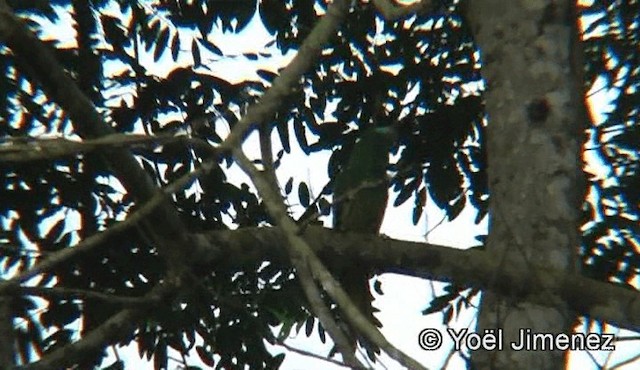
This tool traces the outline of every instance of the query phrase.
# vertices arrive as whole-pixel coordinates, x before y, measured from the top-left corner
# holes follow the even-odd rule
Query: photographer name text
[[[615,350],[614,340],[616,335],[603,333],[573,333],[569,334],[563,333],[537,333],[527,328],[519,329],[519,335],[517,340],[509,343],[510,348],[515,351],[544,351],[557,350],[561,351],[574,350],[597,350],[611,351]],[[470,332],[465,328],[458,330],[448,327],[447,332],[454,342],[454,349],[459,350],[466,348],[473,351],[481,349],[490,351],[497,350],[503,350],[504,346],[503,332],[502,329],[486,329],[483,333]]]

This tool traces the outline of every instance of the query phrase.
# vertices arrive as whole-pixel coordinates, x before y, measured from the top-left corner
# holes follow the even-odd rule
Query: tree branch
[[[365,368],[356,357],[350,346],[350,342],[344,330],[341,328],[333,317],[328,307],[322,299],[322,295],[316,284],[308,267],[303,263],[298,263],[296,271],[304,292],[315,314],[334,341],[346,364],[353,368]]]
[[[130,134],[110,134],[99,138],[81,141],[76,141],[63,138],[53,138],[41,139],[28,137],[20,138],[14,138],[0,145],[0,163],[17,163],[42,160],[53,160],[62,157],[103,149],[142,147],[147,147],[151,145],[159,145],[171,143],[183,143],[187,145],[196,140],[184,136],[162,135],[153,136]]]
[[[301,285],[314,314],[318,317],[321,323],[335,342],[338,350],[349,365],[356,368],[363,367],[356,358],[344,332],[337,324],[321,298],[320,292],[313,279],[314,274],[306,261],[309,253],[305,253],[308,249],[297,236],[298,232],[297,227],[288,215],[280,195],[264,173],[260,173],[240,149],[234,149],[233,154],[240,167],[247,173],[263,198],[269,212],[275,223],[281,227],[286,236],[286,243],[288,256],[297,273]]]
[[[285,245],[293,266],[298,270],[310,269],[314,279],[318,281],[322,287],[336,303],[350,324],[372,343],[381,348],[392,358],[396,360],[406,367],[412,369],[425,369],[422,365],[398,349],[390,343],[386,339],[374,325],[369,322],[354,304],[335,279],[314,253],[305,240],[299,234],[298,227],[293,219],[288,215],[287,210],[277,190],[272,188],[269,182],[262,173],[260,173],[240,149],[234,149],[233,154],[239,165],[251,179],[261,195],[270,214],[284,234],[286,240]],[[343,354],[350,349],[337,347]],[[306,296],[310,301],[315,298],[311,296]]]
[[[372,0],[372,2],[385,19],[389,21],[394,21],[412,14],[417,13],[419,14],[425,11],[431,5],[432,1],[430,0],[418,0],[409,5],[400,5],[391,0]]]
[[[65,346],[54,351],[36,362],[28,364],[19,368],[26,370],[43,370],[68,368],[68,366],[89,355],[98,348],[100,348],[106,343],[114,343],[121,339],[123,335],[131,331],[137,321],[145,317],[147,310],[141,309],[125,309],[114,315],[107,320],[101,325],[84,336],[81,340]],[[142,298],[151,301],[159,300],[171,294],[178,287],[172,284],[160,284]]]
[[[529,266],[525,262],[510,261],[500,267],[500,261],[490,254],[478,249],[463,250],[431,244],[396,240],[381,236],[352,233],[341,233],[310,224],[301,235],[312,250],[332,271],[349,267],[344,261],[356,261],[360,264],[370,265],[378,273],[388,272],[440,281],[453,282],[462,286],[487,289],[508,297],[545,306],[553,306],[559,299],[580,314],[599,319],[622,328],[638,331],[640,327],[640,293],[616,284],[602,282],[561,270]],[[198,236],[214,243],[217,247],[197,250],[195,260],[207,265],[215,260],[218,268],[229,265],[240,266],[251,262],[268,260],[287,265],[287,252],[283,246],[288,240],[281,230],[274,228],[248,228],[232,231],[214,231]]]
[[[116,133],[114,129],[104,121],[93,105],[44,44],[28,30],[20,19],[14,15],[5,0],[0,0],[0,37],[18,58],[22,58],[31,67],[30,74],[38,80],[48,95],[68,113],[75,131],[83,138],[97,138]],[[115,148],[103,157],[127,190],[141,202],[151,199],[158,190],[154,183],[128,150]],[[149,215],[151,228],[164,240],[180,241],[185,240],[186,230],[177,213],[170,203],[164,200],[162,206]],[[162,248],[158,251],[171,265],[176,263],[188,255],[191,247],[188,242],[183,248]]]
[[[112,294],[79,289],[52,287],[14,287],[15,292],[21,295],[29,295],[49,298],[54,297],[73,299],[94,300],[106,302],[110,303],[139,309],[143,306],[147,306],[161,301],[157,300],[153,300],[148,297],[120,296]],[[156,297],[151,297],[155,299]]]
[[[161,189],[148,201],[138,209],[134,211],[123,221],[115,224],[103,231],[86,238],[73,247],[63,249],[47,255],[45,259],[28,270],[6,281],[0,282],[0,296],[7,290],[12,288],[45,271],[49,270],[70,259],[90,251],[106,242],[108,239],[123,232],[145,220],[156,208],[160,206],[167,197],[183,188],[196,177],[201,174],[205,174],[211,171],[214,167],[215,163],[203,163],[198,169],[184,175],[172,183]],[[195,238],[190,235],[189,239],[197,243],[201,239]],[[216,151],[212,147],[211,150]]]
[[[305,356],[328,362],[338,366],[347,367],[349,366],[344,363],[340,362],[308,351],[305,351],[289,345],[283,341],[280,341],[276,344],[292,352]]]
[[[81,136],[90,138],[113,134],[114,130],[102,120],[90,101],[82,93],[40,41],[29,32],[18,18],[14,16],[4,0],[0,0],[0,36],[13,51],[17,55],[29,61],[37,78],[48,92],[69,114],[76,130]],[[299,52],[290,64],[274,82],[273,86],[263,95],[258,104],[252,105],[224,142],[219,148],[221,153],[239,145],[253,124],[261,124],[272,116],[281,104],[285,96],[289,95],[301,76],[313,63],[320,54],[324,44],[333,36],[345,15],[348,7],[347,0],[339,0],[331,4],[326,15],[319,21],[301,47]],[[185,261],[185,256],[192,254],[190,249],[181,246],[197,246],[197,243],[184,243],[186,238],[185,230],[170,202],[163,202],[161,207],[149,215],[149,223],[158,234],[160,239],[168,242],[161,245],[171,246],[172,240],[182,248],[159,248],[160,252],[170,265],[181,264]],[[125,150],[113,150],[107,157],[115,172],[129,191],[144,202],[152,198],[157,190],[151,180],[141,168],[130,153]],[[90,345],[99,346],[101,342],[96,339],[106,326],[102,326],[79,341],[67,347],[76,348]],[[114,321],[121,316],[133,316],[133,312],[125,310],[113,317]],[[205,162],[203,166],[213,166],[216,158]],[[199,175],[193,174],[192,179]]]

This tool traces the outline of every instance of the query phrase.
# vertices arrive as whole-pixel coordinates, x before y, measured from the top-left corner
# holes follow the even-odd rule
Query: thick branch
[[[298,278],[312,310],[334,341],[345,362],[356,369],[362,367],[352,351],[346,336],[331,315],[328,308],[321,298],[320,292],[313,278],[315,275],[307,260],[314,257],[298,234],[297,226],[288,215],[279,193],[268,178],[269,174],[259,172],[240,149],[234,151],[234,156],[241,168],[248,174],[263,198],[271,216],[284,233],[286,240],[285,244],[289,259],[296,270]]]
[[[312,225],[306,228],[302,236],[312,249],[332,271],[348,268],[347,261],[370,265],[380,273],[390,272],[442,281],[452,281],[458,284],[492,290],[500,294],[545,306],[553,306],[559,298],[578,313],[602,320],[620,327],[632,330],[640,329],[640,296],[637,292],[614,284],[601,282],[563,271],[532,267],[521,262],[509,261],[499,270],[499,260],[481,250],[462,250],[430,244],[403,241],[370,235],[361,235],[353,233],[342,233]],[[206,265],[216,260],[216,266],[239,266],[243,264],[267,259],[286,266],[288,259],[284,246],[286,239],[283,233],[275,228],[249,228],[232,231],[217,231],[197,236],[208,241],[214,247],[197,250],[195,259]]]
[[[34,74],[48,92],[69,114],[78,133],[85,138],[93,138],[111,134],[115,131],[102,120],[90,101],[82,93],[40,41],[29,32],[18,18],[14,16],[4,1],[0,0],[0,36],[19,57],[29,60]],[[283,100],[297,83],[301,75],[310,68],[318,57],[324,45],[334,34],[347,6],[347,1],[336,1],[329,8],[326,16],[322,18],[302,45],[300,51],[290,64],[274,82],[273,86],[267,91],[258,104],[250,107],[247,113],[234,129],[220,149],[224,151],[232,149],[240,143],[253,124],[259,124],[272,116]],[[179,263],[184,261],[183,256],[191,254],[189,248],[171,248],[171,240],[175,244],[191,246],[195,243],[184,243],[186,236],[175,211],[168,202],[164,202],[163,206],[149,216],[150,223],[158,233],[158,238],[168,242],[160,244],[170,247],[159,250],[170,263],[176,259]],[[141,169],[129,152],[125,150],[112,150],[108,158],[116,174],[128,190],[143,202],[149,200],[157,190],[151,180]],[[81,340],[67,347],[71,350],[92,345],[97,347],[108,337],[99,335],[107,328],[105,324]],[[123,311],[111,319],[115,320],[122,315],[135,315],[129,311]],[[180,254],[172,257],[176,253]]]

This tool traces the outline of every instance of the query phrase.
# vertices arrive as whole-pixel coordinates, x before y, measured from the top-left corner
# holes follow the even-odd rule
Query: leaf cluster
[[[590,139],[585,149],[587,155],[603,165],[600,169],[603,174],[594,176],[589,181],[589,193],[584,208],[584,218],[582,252],[585,264],[585,273],[595,278],[629,285],[640,271],[640,254],[637,247],[638,243],[640,211],[640,127],[638,107],[640,102],[640,15],[640,2],[634,0],[616,3],[606,2],[596,2],[580,9],[580,14],[588,21],[583,33],[585,65],[585,83],[590,87],[596,80],[603,82],[600,90],[591,90],[590,95],[607,90],[612,91],[610,104],[615,108],[604,114],[604,121],[588,129]]]
[[[417,223],[426,207],[427,195],[453,220],[469,202],[479,210],[478,221],[486,215],[488,194],[483,150],[484,130],[482,90],[477,49],[456,2],[442,2],[427,14],[385,23],[370,3],[356,4],[350,19],[310,72],[303,76],[300,89],[292,92],[271,123],[282,145],[275,164],[292,152],[292,139],[310,158],[317,151],[333,151],[327,169],[330,179],[345,165],[348,154],[363,130],[373,125],[395,125],[398,129],[397,159],[390,167],[396,206],[414,200],[413,223]],[[180,134],[214,147],[236,123],[247,105],[268,88],[277,72],[259,71],[261,79],[232,83],[210,73],[208,63],[228,56],[209,36],[215,26],[229,33],[243,30],[256,8],[280,51],[296,50],[326,8],[325,2],[282,1],[170,1],[97,1],[10,2],[37,35],[46,33],[48,22],[58,23],[63,12],[73,17],[77,33],[71,46],[54,37],[47,44],[107,122],[119,133]],[[166,368],[169,348],[184,354],[194,348],[206,364],[220,368],[277,368],[283,357],[267,353],[265,343],[280,341],[271,328],[284,323],[284,336],[297,324],[313,322],[291,269],[260,260],[249,266],[216,269],[194,268],[192,288],[176,294],[157,308],[127,336],[112,339],[114,344],[136,341],[141,355],[154,359],[156,368]],[[67,248],[125,219],[127,215],[143,205],[125,191],[105,161],[108,151],[84,153],[54,161],[33,162],[28,165],[2,164],[3,182],[0,190],[3,260],[3,273],[21,273],[48,254]],[[147,293],[164,278],[165,266],[157,254],[157,242],[142,223],[131,231],[109,239],[96,253],[80,256],[44,274],[39,284],[76,291],[92,291],[119,297],[138,297]],[[28,296],[15,301],[14,314],[26,323],[19,327],[19,352],[24,363],[49,353],[87,334],[123,307],[121,303],[85,298],[76,293],[44,294],[45,305]],[[186,226],[195,232],[271,224],[261,200],[250,185],[229,180],[230,157],[221,156],[215,169],[170,199]],[[47,90],[33,79],[28,61],[20,60],[4,48],[0,50],[0,90],[7,99],[0,99],[0,137],[30,141],[43,135],[76,135],[64,111],[49,99]],[[166,145],[135,149],[134,154],[144,170],[159,187],[167,185],[211,157],[211,152],[196,145]],[[320,207],[322,216],[329,214],[330,185],[319,202],[312,202],[309,184],[297,179],[300,204]],[[176,66],[160,76],[149,72],[147,60],[180,62],[185,56],[194,62],[189,66]],[[105,353],[94,353],[83,359],[82,367],[98,364]],[[260,52],[234,56],[251,60],[269,56]],[[292,191],[292,180],[285,185],[285,195]],[[205,341],[197,346],[196,335]]]

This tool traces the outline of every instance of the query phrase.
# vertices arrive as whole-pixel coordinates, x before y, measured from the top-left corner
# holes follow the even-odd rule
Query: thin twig
[[[289,351],[302,355],[331,363],[335,365],[345,367],[349,367],[349,365],[339,361],[326,357],[307,351],[302,350],[289,345],[283,341],[278,341],[276,344],[283,347]]]
[[[28,295],[46,297],[88,299],[107,302],[109,303],[132,307],[149,305],[158,301],[154,298],[152,301],[149,297],[133,297],[119,296],[111,294],[92,291],[81,289],[50,287],[20,287],[19,290],[23,295]]]

